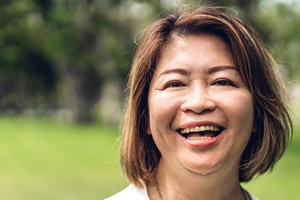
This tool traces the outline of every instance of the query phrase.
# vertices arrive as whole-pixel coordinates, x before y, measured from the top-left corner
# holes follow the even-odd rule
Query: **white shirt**
[[[138,188],[136,187],[132,184],[130,184],[130,185],[118,193],[104,200],[128,200],[126,199],[135,200],[150,200],[149,196],[148,196],[146,188]],[[260,200],[254,196],[250,193],[249,194],[252,200]]]

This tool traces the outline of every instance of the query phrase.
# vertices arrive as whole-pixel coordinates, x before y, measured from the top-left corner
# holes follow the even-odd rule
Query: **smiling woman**
[[[161,154],[161,158],[156,171],[157,180],[162,183],[169,177],[185,185],[194,180],[193,189],[198,192],[193,194],[189,191],[181,191],[181,195],[194,199],[199,198],[201,193],[210,193],[209,199],[216,197],[220,199],[227,194],[223,193],[218,197],[214,190],[219,187],[232,192],[239,183],[237,174],[242,154],[255,127],[254,120],[254,109],[252,96],[240,75],[231,55],[229,48],[223,40],[213,34],[199,34],[184,36],[174,36],[163,52],[150,83],[148,98],[149,120],[149,132]],[[232,196],[228,194],[228,198],[242,199],[241,189],[239,196]],[[210,188],[198,187],[209,183],[215,186]],[[171,83],[181,83],[174,87],[165,87]],[[161,189],[167,190],[162,184]],[[176,179],[176,174],[182,174]],[[168,196],[173,198],[177,196]]]
[[[121,192],[109,198],[109,200],[124,199],[214,199],[218,200],[229,199],[257,199],[253,195],[242,188],[239,183],[249,181],[257,174],[262,174],[273,168],[274,164],[281,158],[290,140],[292,125],[290,118],[283,100],[284,88],[276,63],[252,29],[223,8],[202,6],[196,9],[186,9],[155,22],[148,30],[136,53],[128,83],[129,96],[124,117],[121,150],[121,163],[125,174],[132,184]]]

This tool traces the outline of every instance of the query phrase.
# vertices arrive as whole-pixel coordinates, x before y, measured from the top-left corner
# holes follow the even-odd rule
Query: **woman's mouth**
[[[224,128],[217,126],[205,125],[201,125],[203,126],[198,126],[186,128],[183,128],[176,131],[181,134],[184,137],[189,140],[203,140],[201,141],[209,140],[213,138],[218,136],[224,129]]]

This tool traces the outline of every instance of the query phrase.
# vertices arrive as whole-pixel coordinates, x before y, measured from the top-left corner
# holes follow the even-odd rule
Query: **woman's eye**
[[[170,88],[181,87],[185,85],[179,82],[170,82],[172,83],[168,83],[166,86],[166,88]]]
[[[231,81],[227,80],[221,80],[217,81],[214,83],[215,85],[226,86],[235,86]]]

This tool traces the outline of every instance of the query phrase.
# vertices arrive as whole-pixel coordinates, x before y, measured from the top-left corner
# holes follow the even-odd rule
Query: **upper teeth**
[[[188,128],[184,128],[180,130],[181,132],[181,134],[186,134],[192,132],[208,131],[219,131],[219,127],[207,125],[202,125],[204,126],[199,126]]]

